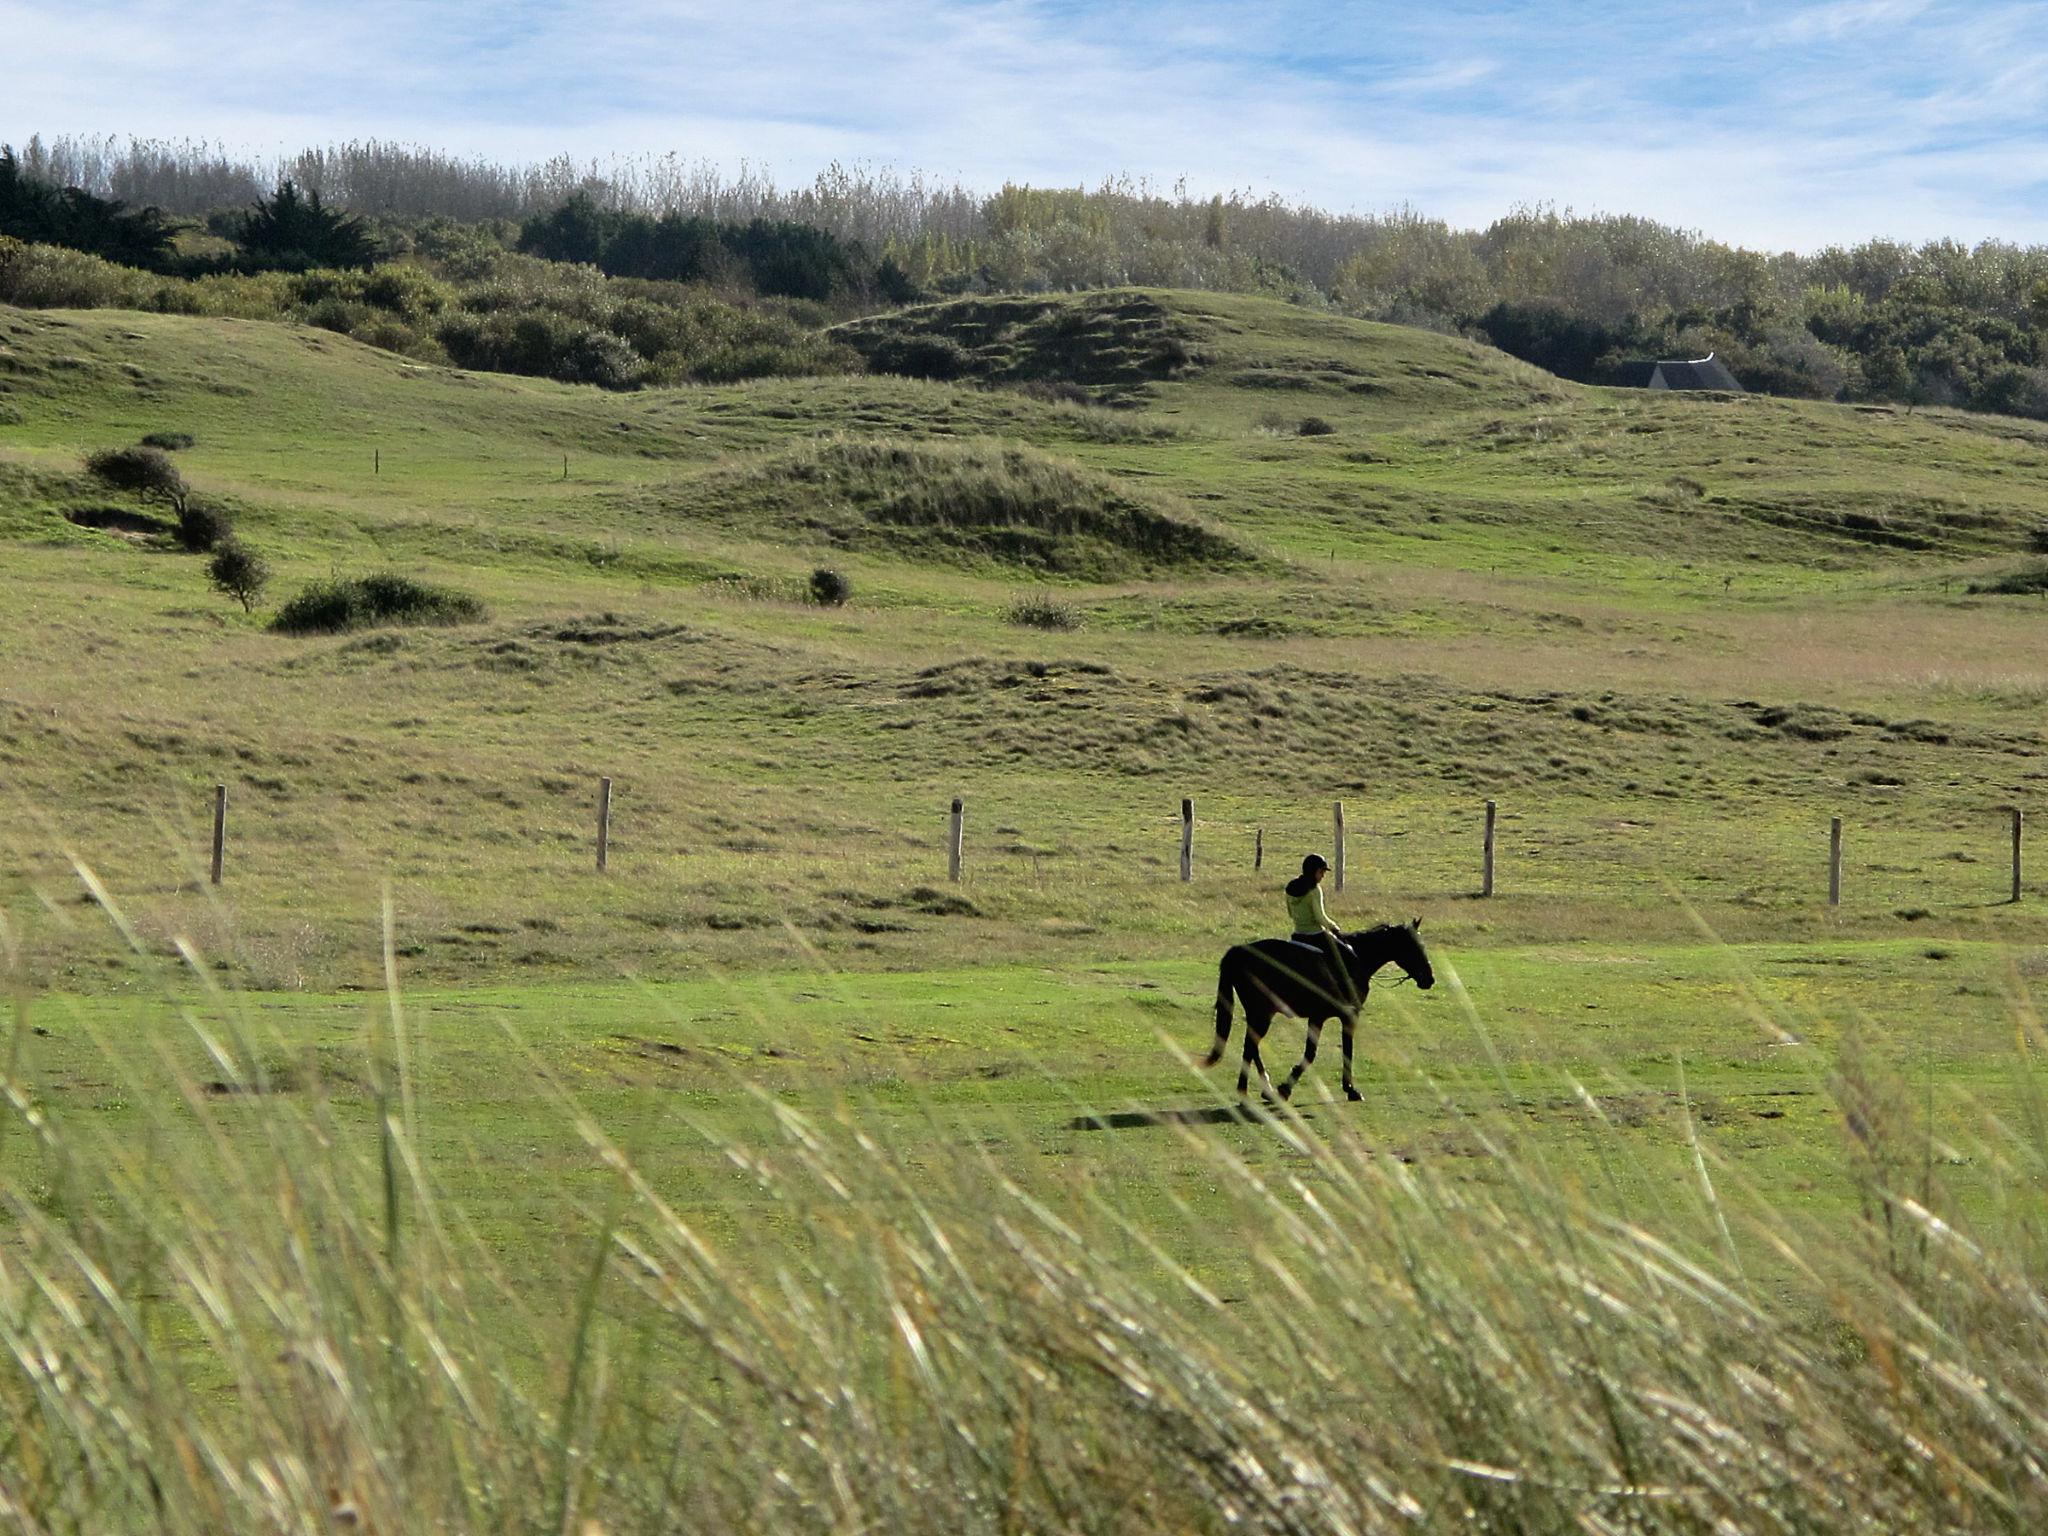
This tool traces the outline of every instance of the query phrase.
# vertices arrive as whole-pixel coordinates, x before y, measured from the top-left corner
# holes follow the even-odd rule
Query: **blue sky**
[[[0,141],[42,132],[203,138],[261,154],[370,135],[513,159],[651,152],[769,167],[784,182],[804,180],[831,160],[872,162],[990,187],[1009,179],[1075,185],[1123,171],[1200,191],[1269,191],[1339,210],[1415,209],[1476,225],[1523,201],[1648,215],[1756,246],[1804,249],[1876,235],[2048,241],[2048,4],[2040,0],[1635,0],[1555,0],[1548,4],[1241,3],[1229,0],[1110,4],[1078,0],[755,0],[744,6],[682,0],[544,4],[529,0],[0,0]]]

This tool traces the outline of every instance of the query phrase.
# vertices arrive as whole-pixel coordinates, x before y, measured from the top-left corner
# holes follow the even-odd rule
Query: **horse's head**
[[[1389,933],[1390,951],[1388,958],[1408,975],[1420,989],[1428,990],[1434,983],[1433,966],[1420,936],[1421,918],[1417,917],[1407,924],[1393,925]]]

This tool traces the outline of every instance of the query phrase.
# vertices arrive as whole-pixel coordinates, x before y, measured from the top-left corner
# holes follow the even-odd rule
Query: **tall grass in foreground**
[[[591,1171],[535,1246],[572,1250],[555,1284],[509,1279],[432,1161],[396,975],[355,1059],[297,1055],[209,982],[205,958],[187,949],[186,996],[153,1060],[108,1053],[105,1071],[152,1112],[140,1137],[51,1113],[16,1070],[34,1008],[18,1004],[0,1140],[0,1524],[17,1531],[1488,1531],[1492,1532],[2035,1531],[2048,1515],[2048,1294],[2042,1258],[2047,1133],[1984,1127],[2004,1206],[1993,1231],[1964,1231],[1946,1211],[1900,1093],[1852,1055],[1837,1070],[1847,1151],[1869,1203],[1863,1228],[1827,1239],[1719,1191],[1711,1160],[1698,1154],[1698,1230],[1652,1230],[1616,1202],[1552,1178],[1506,1112],[1460,1115],[1498,1177],[1474,1181],[1288,1113],[1263,1127],[1289,1154],[1285,1179],[1262,1176],[1198,1123],[1182,1131],[1206,1157],[1259,1283],[1228,1299],[1179,1266],[1169,1237],[1096,1179],[1034,1172],[1028,1133],[919,1158],[882,1143],[853,1114],[761,1101],[758,1135],[723,1142],[774,1263],[710,1242],[563,1091],[559,1112],[588,1145]],[[545,1072],[506,1041],[506,1071]],[[0,928],[0,956],[18,966],[18,935]],[[2048,1045],[2023,1009],[2026,1049]]]

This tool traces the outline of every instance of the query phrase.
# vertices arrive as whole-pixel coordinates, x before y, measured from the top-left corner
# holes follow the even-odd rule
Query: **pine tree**
[[[243,216],[238,242],[244,252],[267,266],[291,268],[327,267],[368,269],[376,262],[377,242],[369,227],[359,218],[324,206],[317,190],[302,195],[292,180],[285,179],[270,200],[259,199],[254,209]]]

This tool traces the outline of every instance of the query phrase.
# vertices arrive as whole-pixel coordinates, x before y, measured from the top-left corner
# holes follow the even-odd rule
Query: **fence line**
[[[1499,806],[1495,799],[1484,800],[1480,896],[1489,899],[1496,894]],[[213,789],[210,882],[221,886],[225,876],[229,787],[218,783]],[[615,780],[606,775],[598,780],[595,862],[598,873],[608,873]],[[1839,909],[1843,895],[1844,817],[1830,815],[1826,905]],[[2022,902],[2025,811],[2017,805],[2001,807],[2010,820],[2010,904]],[[951,798],[947,845],[948,875],[954,883],[963,879],[965,836],[964,796],[956,795]],[[1186,884],[1194,880],[1195,799],[1185,796],[1180,803],[1179,878]],[[1335,890],[1344,891],[1347,871],[1347,823],[1345,801],[1332,801]],[[1263,870],[1265,827],[1255,826],[1253,870]]]

